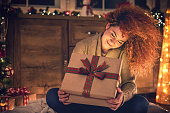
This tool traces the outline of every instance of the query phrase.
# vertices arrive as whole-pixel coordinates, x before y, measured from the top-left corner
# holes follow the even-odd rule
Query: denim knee
[[[132,98],[133,100],[131,104],[132,108],[133,106],[132,112],[135,113],[147,113],[148,108],[149,104],[148,100],[144,97],[139,95],[136,95]]]
[[[59,102],[58,91],[60,89],[56,88],[53,88],[49,90],[46,95],[46,101],[48,105],[48,106],[52,108],[56,106],[56,104],[60,103]]]

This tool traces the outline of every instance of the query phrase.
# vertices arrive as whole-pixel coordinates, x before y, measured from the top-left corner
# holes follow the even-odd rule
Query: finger
[[[119,108],[118,107],[112,108],[114,107],[111,107],[109,108],[115,111]]]
[[[119,104],[115,105],[111,104],[109,105],[113,108],[116,108],[118,105]]]
[[[119,107],[119,105],[111,105],[110,109],[111,107],[112,109],[117,110]]]
[[[69,97],[70,94],[65,94],[63,95],[58,95],[60,99],[61,98],[65,98]]]
[[[119,104],[119,100],[117,99],[110,99],[106,101],[109,103],[112,104]]]
[[[59,98],[59,101],[62,102],[66,102],[70,99],[68,97],[66,98]]]
[[[65,92],[60,90],[58,92],[59,95],[65,94]]]
[[[62,104],[67,105],[72,104],[69,102],[65,102]]]
[[[116,105],[120,103],[117,101],[113,101],[111,100],[106,102],[109,104]]]
[[[118,110],[117,109],[112,107],[109,108],[112,109],[114,111]]]

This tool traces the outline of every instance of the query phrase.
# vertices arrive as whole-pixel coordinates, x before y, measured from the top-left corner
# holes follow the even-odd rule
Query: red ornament
[[[68,16],[72,15],[71,14],[71,12],[69,11],[65,11],[65,15]]]
[[[103,17],[106,18],[106,14],[103,14]]]

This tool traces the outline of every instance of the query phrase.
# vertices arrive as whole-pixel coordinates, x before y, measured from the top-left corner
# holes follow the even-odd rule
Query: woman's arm
[[[127,101],[133,97],[133,95],[137,93],[137,89],[135,81],[135,75],[133,75],[131,74],[129,69],[129,65],[126,54],[124,53],[123,52],[122,58],[123,62],[121,72],[121,89],[123,93],[124,97],[124,102],[125,102]]]

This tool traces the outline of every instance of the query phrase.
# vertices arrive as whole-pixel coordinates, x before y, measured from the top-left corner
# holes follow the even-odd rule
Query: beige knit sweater
[[[137,91],[136,85],[135,82],[135,76],[130,73],[128,61],[124,51],[119,48],[115,49],[113,49],[108,52],[105,57],[116,58],[122,58],[123,62],[121,73],[120,86],[123,92],[124,96],[124,101],[122,102],[125,102],[132,98],[132,97]],[[92,37],[87,38],[83,40],[82,40],[76,44],[76,46],[73,51],[75,53],[86,54],[91,55],[102,56],[101,45],[101,34],[99,34]]]

